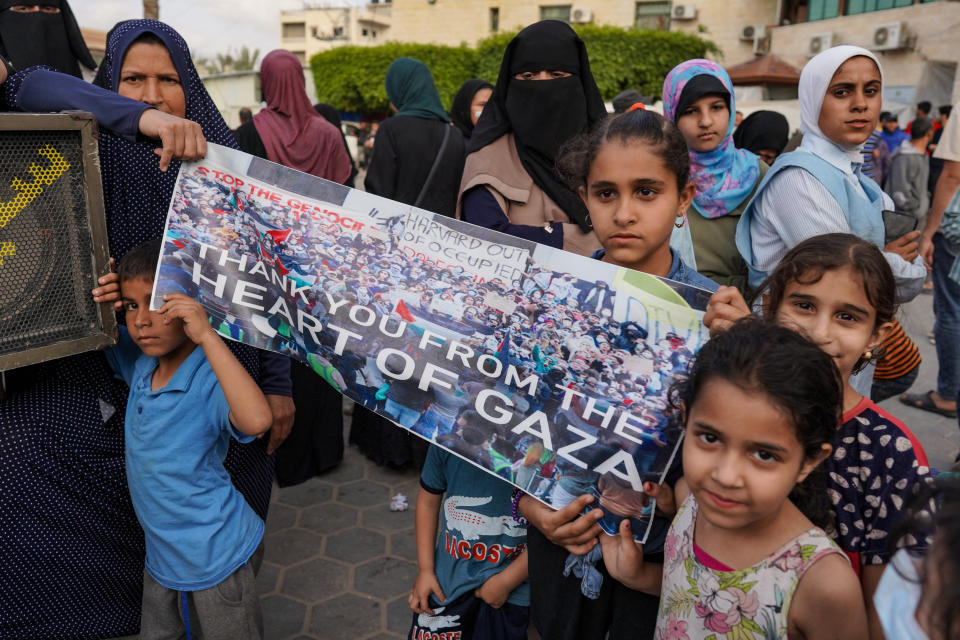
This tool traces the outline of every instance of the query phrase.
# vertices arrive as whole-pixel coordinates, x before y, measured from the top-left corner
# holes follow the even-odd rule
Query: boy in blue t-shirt
[[[431,444],[420,479],[421,486],[416,503],[416,538],[419,572],[407,601],[414,613],[409,640],[441,638],[448,640],[522,640],[526,638],[529,615],[529,592],[526,545],[526,526],[512,517],[512,486]],[[441,533],[437,538],[438,513]]]
[[[164,295],[164,305],[157,311],[150,311],[153,278],[161,247],[159,240],[136,247],[121,259],[117,273],[102,277],[94,294],[95,301],[121,303],[128,325],[121,328],[119,345],[106,352],[112,367],[130,386],[125,419],[125,461],[128,485],[134,510],[144,530],[146,550],[140,640],[148,640],[202,633],[205,638],[258,639],[262,637],[262,620],[250,559],[259,549],[265,525],[234,487],[222,463],[231,437],[246,443],[271,428],[272,414],[264,394],[209,324],[207,315],[199,303],[183,294]]]

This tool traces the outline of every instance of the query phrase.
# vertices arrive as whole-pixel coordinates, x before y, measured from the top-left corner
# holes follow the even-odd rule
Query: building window
[[[491,7],[489,11],[490,27],[490,32],[495,33],[499,32],[499,20],[500,16],[498,7]]]
[[[364,28],[363,30],[362,28],[362,36],[366,37],[368,34],[368,30]]]
[[[571,9],[572,5],[548,5],[540,7],[540,20],[557,20],[569,23]]]
[[[809,0],[808,7],[808,12],[807,21],[816,21],[838,17],[840,14],[840,0]]]
[[[669,30],[670,20],[671,3],[668,1],[641,1],[636,3],[635,8],[635,28],[641,29]]]
[[[306,64],[306,55],[304,51],[293,51],[290,53],[293,53],[297,58],[300,62],[302,66]]]
[[[910,6],[914,4],[914,0],[846,0],[846,7],[845,14],[852,15],[894,8]]]
[[[305,23],[284,23],[282,26],[282,39],[304,39],[306,36],[306,27]]]

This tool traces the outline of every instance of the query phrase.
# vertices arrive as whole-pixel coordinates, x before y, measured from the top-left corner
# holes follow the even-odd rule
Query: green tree
[[[338,47],[315,55],[310,62],[319,99],[344,110],[367,112],[387,112],[390,106],[385,91],[384,80],[387,69],[394,60],[401,57],[412,57],[424,62],[431,70],[441,98],[445,105],[449,104],[462,82],[473,77],[475,52],[464,45],[457,47],[392,42],[373,47],[348,46]]]
[[[505,48],[516,32],[498,34],[483,40],[475,48],[464,45],[457,47],[392,42],[374,47],[344,46],[316,54],[310,61],[318,97],[342,110],[384,114],[389,108],[384,86],[384,76],[391,62],[399,57],[408,56],[421,60],[430,68],[442,100],[448,107],[461,83],[474,76],[495,83]],[[716,45],[697,36],[684,33],[605,26],[585,25],[574,28],[585,42],[593,75],[604,98],[608,100],[625,88],[634,88],[642,94],[660,97],[663,79],[672,67],[685,60],[721,53]]]

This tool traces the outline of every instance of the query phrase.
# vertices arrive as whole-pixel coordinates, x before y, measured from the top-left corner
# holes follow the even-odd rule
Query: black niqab
[[[586,131],[607,115],[602,98],[590,71],[585,44],[568,25],[560,21],[545,20],[525,28],[507,45],[493,94],[475,128],[468,148],[469,152],[479,150],[509,132],[514,132],[519,157],[524,167],[536,184],[586,233],[592,229],[587,210],[581,199],[560,179],[555,170],[556,155],[561,145],[571,138]],[[516,80],[513,75],[524,71],[559,70],[571,73],[571,77],[542,81]]]
[[[462,133],[465,140],[469,140],[474,129],[474,125],[471,116],[471,105],[477,92],[483,89],[493,89],[493,85],[483,80],[474,78],[463,83],[452,101],[449,113],[452,122]]]
[[[81,77],[81,72],[78,62],[92,70],[97,66],[84,41],[78,24],[66,0],[14,0],[0,0],[0,53],[18,69],[24,69],[37,65],[48,65],[62,72]],[[58,8],[58,14],[38,11],[24,13],[13,11],[11,7],[26,4]]]
[[[773,150],[781,154],[789,141],[789,124],[785,116],[777,112],[765,110],[755,112],[746,117],[735,131],[733,135],[734,143],[737,148],[745,149],[755,153],[761,150]]]

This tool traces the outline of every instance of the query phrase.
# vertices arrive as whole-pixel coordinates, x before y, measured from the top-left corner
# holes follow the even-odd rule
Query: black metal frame
[[[99,168],[98,135],[96,120],[92,114],[78,111],[50,114],[0,113],[0,131],[64,131],[75,130],[80,132],[88,227],[86,231],[91,239],[92,252],[89,265],[90,272],[95,275],[105,273],[109,270],[109,252],[102,186]],[[92,350],[102,349],[116,344],[116,317],[111,303],[97,304],[98,330],[94,335],[76,339],[55,342],[12,354],[0,355],[0,371],[8,370]]]

